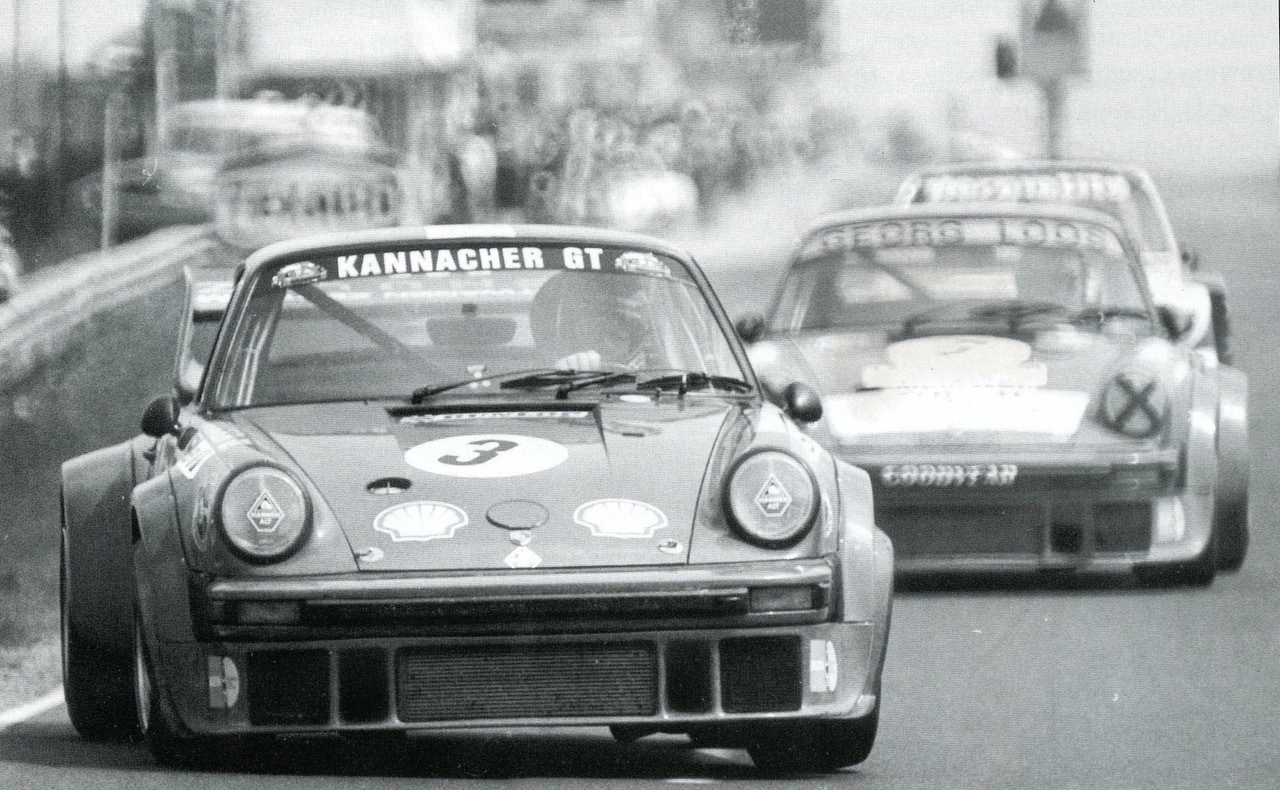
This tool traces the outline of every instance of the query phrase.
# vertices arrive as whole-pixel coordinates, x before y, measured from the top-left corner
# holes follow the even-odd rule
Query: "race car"
[[[905,179],[896,196],[895,204],[975,202],[1038,202],[1077,205],[1103,211],[1121,222],[1142,262],[1155,303],[1170,308],[1177,320],[1191,325],[1183,332],[1189,341],[1227,364],[1231,364],[1230,331],[1224,280],[1220,273],[1201,268],[1198,254],[1178,243],[1162,200],[1150,175],[1137,166],[1078,160],[1005,160],[989,162],[951,164],[913,173]]]
[[[338,734],[352,738],[456,727],[608,725],[620,741],[660,732],[689,733],[697,743],[744,747],[765,770],[825,771],[864,761],[875,741],[893,581],[893,545],[874,524],[870,477],[826,452],[798,427],[821,417],[817,395],[800,383],[788,388],[782,408],[766,401],[739,341],[701,271],[685,253],[651,237],[582,228],[470,225],[364,231],[276,243],[244,262],[204,370],[180,362],[178,391],[147,406],[139,438],[68,461],[62,468],[62,612],[66,700],[72,723],[89,740],[141,731],[158,761],[181,764],[215,758],[260,736]],[[200,289],[193,286],[187,337],[193,337]]]
[[[1217,572],[1239,569],[1248,545],[1248,471],[1246,378],[1238,369],[1211,363],[1173,334],[1178,327],[1153,306],[1139,262],[1118,222],[1099,212],[1064,205],[938,204],[858,210],[824,217],[805,235],[768,317],[739,320],[753,364],[768,389],[799,379],[820,391],[825,415],[810,431],[842,460],[866,469],[873,478],[877,524],[893,539],[899,573],[1058,571],[1131,571],[1146,584],[1210,584]]]

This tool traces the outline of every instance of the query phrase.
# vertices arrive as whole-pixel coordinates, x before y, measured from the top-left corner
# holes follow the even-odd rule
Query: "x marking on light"
[[[1149,427],[1143,434],[1148,435],[1155,432],[1160,423],[1160,416],[1149,400],[1157,385],[1156,381],[1152,380],[1140,389],[1126,376],[1122,375],[1117,377],[1116,382],[1128,397],[1128,404],[1113,418],[1114,426],[1123,431],[1128,427],[1130,419],[1139,411],[1147,416]]]

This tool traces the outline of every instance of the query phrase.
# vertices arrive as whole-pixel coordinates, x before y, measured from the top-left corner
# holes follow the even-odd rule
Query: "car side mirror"
[[[764,318],[761,314],[751,313],[740,318],[735,324],[735,328],[740,339],[747,344],[754,343],[763,337],[766,327]]]
[[[141,422],[141,429],[144,434],[157,438],[176,432],[180,407],[178,398],[174,395],[166,395],[157,398],[150,403],[144,412]]]
[[[1200,264],[1200,256],[1197,250],[1186,246],[1180,245],[1180,259],[1189,271],[1198,271]]]
[[[784,410],[791,418],[803,424],[813,423],[822,418],[823,408],[820,397],[817,392],[807,385],[800,382],[793,382],[784,390]]]
[[[1178,342],[1184,339],[1194,324],[1190,316],[1182,315],[1165,305],[1158,305],[1157,311],[1161,324],[1172,341]]]

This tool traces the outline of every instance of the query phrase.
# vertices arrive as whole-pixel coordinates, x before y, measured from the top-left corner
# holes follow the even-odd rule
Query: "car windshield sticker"
[[[855,249],[967,246],[1001,246],[1041,247],[1094,250],[1116,257],[1123,255],[1123,249],[1117,236],[1105,226],[1083,221],[1029,217],[967,217],[963,218],[932,218],[872,221],[850,224],[822,230],[809,238],[802,249],[802,257],[809,258]]]
[[[400,418],[399,422],[403,424],[419,425],[454,422],[458,421],[490,419],[563,419],[568,420],[588,418],[591,412],[583,411],[515,411],[513,412],[478,412],[410,415]]]
[[[779,517],[785,514],[792,503],[793,499],[776,475],[770,474],[755,498],[755,502],[764,515],[770,517]]]
[[[433,501],[415,501],[392,506],[379,513],[374,519],[374,529],[387,535],[395,542],[412,541],[426,541],[452,538],[457,531],[469,523],[469,519],[465,511],[451,504]]]
[[[357,279],[399,274],[462,274],[478,272],[491,273],[538,270],[560,270],[607,273],[621,272],[690,280],[689,272],[679,262],[653,253],[582,246],[483,246],[477,245],[403,249],[385,248],[312,258],[306,261],[287,263],[272,271],[269,281],[272,287],[281,288],[324,280]]]
[[[879,475],[881,483],[887,487],[978,487],[982,486],[1001,487],[1013,485],[1018,475],[1018,466],[1013,464],[892,464],[882,468]]]
[[[668,527],[668,520],[665,514],[656,508],[643,502],[629,499],[601,499],[585,503],[577,508],[574,514],[575,522],[588,528],[593,536],[621,538],[652,538],[656,531]]]
[[[521,545],[516,548],[512,551],[504,558],[504,562],[510,567],[514,569],[532,569],[537,567],[541,563],[542,559],[539,555],[527,546]]]
[[[1061,441],[1068,441],[1079,429],[1090,400],[1089,392],[1057,390],[1017,386],[953,386],[949,387],[905,387],[828,396],[824,401],[825,412],[834,437],[840,442],[853,442],[872,436],[983,433],[1031,434]]]
[[[411,448],[405,452],[405,461],[412,467],[443,476],[473,478],[497,478],[519,476],[545,471],[563,463],[569,456],[567,448],[555,442],[536,437],[508,434],[482,434],[453,436],[427,442]]]
[[[946,175],[925,177],[916,202],[966,202],[979,201],[1014,202],[1124,202],[1131,199],[1132,191],[1130,183],[1125,176],[1113,173],[1074,171],[1020,175],[1002,174],[971,176]]]
[[[254,529],[260,532],[274,532],[279,526],[285,517],[283,511],[268,490],[263,489],[248,510],[246,515]]]
[[[671,277],[670,267],[653,254],[645,252],[626,252],[618,257],[614,263],[615,268],[630,273],[646,274],[664,277]]]

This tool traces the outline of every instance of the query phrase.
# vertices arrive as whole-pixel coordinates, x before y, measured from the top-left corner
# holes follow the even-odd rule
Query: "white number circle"
[[[555,442],[535,437],[504,434],[457,435],[431,441],[410,448],[405,454],[405,462],[415,468],[443,476],[478,478],[495,478],[525,475],[547,470],[557,466],[567,460],[569,454],[567,448]]]

